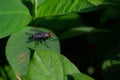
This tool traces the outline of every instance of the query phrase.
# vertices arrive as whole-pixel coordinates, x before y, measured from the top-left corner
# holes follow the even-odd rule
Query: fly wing
[[[29,32],[24,33],[27,35],[29,35],[28,40],[26,42],[28,43],[33,41],[33,34]]]

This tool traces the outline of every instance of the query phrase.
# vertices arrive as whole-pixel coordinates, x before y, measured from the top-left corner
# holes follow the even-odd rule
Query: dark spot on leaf
[[[26,61],[28,54],[24,51],[21,53],[20,54],[18,57],[20,61],[18,64],[20,64]]]

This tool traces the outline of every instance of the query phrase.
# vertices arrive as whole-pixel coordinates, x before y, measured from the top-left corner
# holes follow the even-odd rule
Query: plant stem
[[[37,6],[38,0],[34,0],[34,7],[33,12],[34,18],[32,19],[36,19],[37,15]]]

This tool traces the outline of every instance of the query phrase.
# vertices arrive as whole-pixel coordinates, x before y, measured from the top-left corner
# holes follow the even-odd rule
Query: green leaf
[[[97,32],[108,31],[106,30],[97,29],[93,27],[81,26],[82,27],[78,27],[72,28],[60,34],[59,38],[61,39],[65,39],[73,37],[80,35],[81,35],[94,32]]]
[[[106,7],[106,5],[110,5],[110,6],[114,4],[115,5],[119,6],[120,2],[119,0],[87,0],[94,5],[98,6],[99,5],[104,4]]]
[[[27,8],[22,4],[21,0],[0,0],[0,38],[2,38],[12,34],[15,32],[16,32],[21,29],[30,22],[31,18],[31,17]]]
[[[106,10],[102,15],[100,20],[102,21],[100,22],[106,22],[107,20],[119,18],[120,17],[119,13],[120,14],[119,10],[115,10],[112,6],[111,8],[107,8]],[[113,12],[114,12],[114,13],[113,14]]]
[[[64,15],[60,16],[62,15],[57,16],[47,17],[36,19],[35,25],[36,24],[37,25],[44,26],[53,30],[57,32],[58,33],[60,33],[60,30],[68,29],[74,27],[78,26],[82,24],[82,22],[81,18],[79,14],[66,14],[68,15]]]
[[[73,74],[74,80],[94,80],[94,79],[85,74],[81,73],[75,73],[77,74]]]
[[[7,65],[3,67],[0,67],[0,72],[1,76],[0,80],[7,80],[7,79],[12,80],[17,80],[17,79],[13,71],[10,67],[11,66],[7,66]],[[4,79],[2,79],[2,78],[3,78]]]
[[[57,52],[59,53],[60,51],[59,40],[46,40],[47,45],[48,43],[49,48],[45,45],[43,44],[45,43],[41,43],[36,47],[35,41],[31,42],[27,42],[29,41],[29,37],[33,36],[31,35],[37,32],[35,31],[38,30],[39,30],[47,32],[51,32],[52,31],[43,28],[39,28],[25,27],[25,28],[18,32],[12,35],[9,39],[7,43],[6,49],[6,53],[7,59],[9,63],[13,69],[16,74],[19,75],[25,75],[27,70],[28,65],[30,60],[30,55],[32,55],[35,49],[38,50],[48,50],[52,51]],[[54,35],[56,34],[53,34],[52,38],[56,39],[58,38]]]
[[[102,67],[103,77],[104,75],[105,80],[120,80],[120,75],[119,77],[120,71],[120,45],[118,45],[118,46],[110,51],[111,52],[107,54],[104,60]]]
[[[88,0],[89,2],[96,6],[103,4],[104,4],[105,0]]]
[[[36,50],[36,52],[35,52],[33,57],[29,66],[28,73],[28,80],[41,80],[39,79],[44,80],[68,80],[69,75],[71,75],[75,73],[80,73],[78,69],[76,68],[74,64],[73,64],[66,58],[62,55],[51,51],[45,50],[44,51],[40,50]]]
[[[17,79],[13,71],[10,66],[6,66],[4,67],[7,74],[7,77],[11,80],[17,80]]]
[[[114,6],[120,6],[119,3],[120,5],[120,0],[104,0],[105,2],[110,4],[111,6],[111,4],[116,5]],[[119,8],[120,7],[118,7],[118,8]]]
[[[0,79],[0,80],[4,80],[1,76]]]
[[[88,0],[41,0],[43,1],[39,0],[38,1],[36,13],[36,17],[50,16],[55,15],[61,15],[70,13],[81,12],[85,12],[90,11],[96,9],[95,5],[91,4]]]

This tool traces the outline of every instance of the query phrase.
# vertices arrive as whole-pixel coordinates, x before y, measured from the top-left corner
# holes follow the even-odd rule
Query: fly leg
[[[43,40],[36,40],[35,43],[35,45],[36,43],[35,48],[38,47],[38,46],[41,42],[42,45],[43,41],[45,45],[48,49],[49,47],[47,44],[46,40],[45,39]]]
[[[49,47],[47,44],[46,40],[43,40],[45,44],[47,47],[48,49]]]
[[[35,49],[39,44],[39,40],[36,40],[35,43]]]

